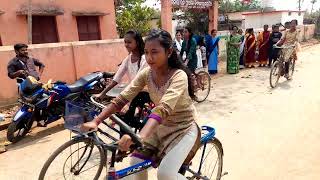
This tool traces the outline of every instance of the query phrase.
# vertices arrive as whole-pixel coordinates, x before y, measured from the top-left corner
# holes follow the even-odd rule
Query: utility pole
[[[27,14],[28,20],[28,44],[32,44],[32,0],[28,0],[28,16]]]

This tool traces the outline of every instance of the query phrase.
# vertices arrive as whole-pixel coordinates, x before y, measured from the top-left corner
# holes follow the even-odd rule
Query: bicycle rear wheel
[[[47,160],[42,168],[38,180],[53,179],[57,180],[61,179],[65,180],[70,179],[74,180],[77,179],[81,180],[86,179],[92,179],[97,180],[99,177],[103,168],[103,165],[105,161],[105,155],[103,149],[99,145],[95,144],[93,140],[89,138],[76,138],[78,139],[73,139],[67,142],[58,148]]]
[[[194,91],[195,89],[195,101],[200,103],[201,102],[205,101],[208,96],[210,92],[211,84],[211,80],[210,76],[207,72],[203,71],[198,71],[200,72],[196,72],[196,85]]]
[[[220,180],[221,176],[222,176],[223,158],[223,150],[221,142],[216,138],[211,140],[210,140],[203,144],[201,146],[198,150],[191,163],[186,173],[186,177],[189,179],[194,179],[215,180]]]
[[[270,75],[269,79],[270,85],[273,89],[274,88],[277,86],[279,79],[281,75],[281,69],[282,71],[281,64],[277,59],[272,65],[270,73]]]

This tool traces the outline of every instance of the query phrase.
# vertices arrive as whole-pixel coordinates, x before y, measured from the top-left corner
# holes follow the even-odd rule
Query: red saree
[[[269,42],[270,34],[271,34],[268,30],[267,32],[263,31],[265,32],[260,33],[258,38],[259,48],[259,52],[258,61],[260,65],[267,65],[268,63],[268,53],[270,44]]]
[[[250,67],[254,65],[256,61],[255,58],[256,44],[255,40],[255,36],[253,35],[249,35],[246,40],[246,44],[245,45],[246,49],[245,58],[245,65],[248,67]]]

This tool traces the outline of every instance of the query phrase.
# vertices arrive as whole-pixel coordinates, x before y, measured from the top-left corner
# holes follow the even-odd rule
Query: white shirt
[[[175,40],[177,49],[179,53],[181,52],[183,40],[180,40],[180,43],[176,38]]]
[[[130,82],[134,79],[138,72],[145,68],[146,67],[148,67],[148,65],[146,62],[145,56],[144,54],[141,58],[140,65],[140,69],[138,66],[138,61],[134,63],[131,62],[131,54],[129,54],[122,62],[120,66],[113,79],[115,82],[119,83],[121,82],[124,75],[127,74],[128,78],[129,78],[129,82]]]

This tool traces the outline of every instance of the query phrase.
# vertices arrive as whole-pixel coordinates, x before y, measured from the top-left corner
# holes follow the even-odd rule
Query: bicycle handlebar
[[[122,130],[131,137],[133,142],[138,146],[141,147],[142,145],[142,139],[136,134],[132,131],[132,128],[122,121],[119,117],[114,114],[113,113],[110,117],[110,119],[121,127],[121,131]]]
[[[142,139],[136,134],[134,132],[130,126],[129,126],[125,123],[117,116],[114,114],[113,113],[110,117],[111,120],[120,126],[121,130],[122,130],[131,137],[133,142],[139,147],[143,146],[142,145]],[[101,108],[105,108],[106,106],[94,100],[93,96],[91,96],[90,99],[92,102],[92,103]]]

